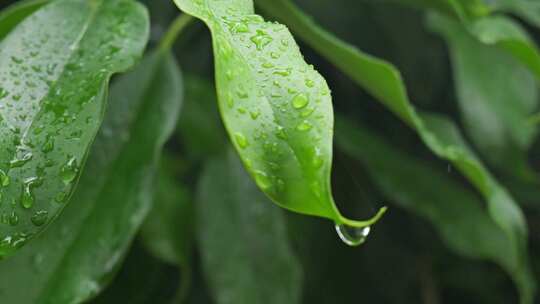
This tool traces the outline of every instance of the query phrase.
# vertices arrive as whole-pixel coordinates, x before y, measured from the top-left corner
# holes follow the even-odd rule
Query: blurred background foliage
[[[210,34],[201,22],[195,22],[175,43],[175,53],[184,74],[185,99],[176,134],[168,144],[154,207],[112,283],[93,303],[279,303],[264,300],[266,293],[273,293],[285,303],[333,304],[338,303],[506,304],[518,302],[517,291],[509,276],[496,264],[455,249],[505,250],[482,234],[482,209],[486,208],[482,198],[449,162],[435,157],[414,132],[338,69],[299,39],[299,44],[307,62],[313,64],[327,80],[332,89],[335,113],[363,131],[356,135],[366,147],[339,145],[335,148],[333,181],[337,203],[347,216],[357,218],[367,217],[385,204],[391,209],[374,228],[366,243],[361,248],[351,248],[342,243],[328,221],[286,212],[267,202],[262,202],[260,210],[244,210],[269,217],[246,222],[245,215],[228,211],[236,203],[218,199],[222,192],[234,191],[224,184],[219,190],[207,188],[229,179],[242,179],[242,171],[233,177],[226,175],[238,169],[233,159],[228,169],[218,162],[229,149],[217,108],[213,76],[214,70]],[[481,108],[463,97],[475,94],[475,85],[483,86],[491,98],[500,99],[502,116],[513,108],[507,105],[523,98],[538,102],[538,80],[520,77],[513,61],[498,75],[483,70],[506,59],[489,54],[492,47],[470,45],[472,38],[452,39],[452,33],[437,34],[428,23],[424,3],[437,5],[438,1],[391,0],[295,0],[296,4],[327,30],[365,52],[393,63],[402,74],[413,104],[426,111],[445,114],[457,123],[472,146],[499,180],[519,202],[525,214],[529,235],[528,246],[533,274],[540,278],[540,188],[536,181],[540,167],[540,142],[534,131],[523,144],[530,172],[537,175],[513,174],[520,165],[512,151],[498,151],[487,143],[493,134],[473,132],[487,125]],[[157,44],[178,11],[170,0],[145,0],[152,17],[151,47]],[[540,44],[540,28],[516,10],[510,15]],[[250,275],[232,285],[213,274],[208,265],[221,265],[218,272],[241,277],[251,271]],[[263,286],[274,286],[282,279],[292,279],[280,289],[266,291]],[[237,203],[250,204],[255,195],[239,195]],[[295,266],[294,275],[280,277],[280,271],[289,272]],[[517,91],[508,83],[520,81]],[[0,5],[4,7],[16,1],[7,0]],[[453,58],[464,64],[452,65]],[[505,123],[496,120],[495,127]],[[531,122],[536,130],[540,124]],[[201,216],[201,205],[206,205]]]

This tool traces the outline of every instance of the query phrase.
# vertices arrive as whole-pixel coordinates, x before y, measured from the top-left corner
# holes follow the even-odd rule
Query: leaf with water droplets
[[[67,1],[55,1],[42,7],[17,25],[0,44],[0,87],[2,91],[0,102],[0,169],[9,180],[9,184],[1,187],[3,204],[0,204],[0,213],[5,214],[16,212],[20,217],[17,225],[0,224],[0,256],[9,255],[42,230],[50,220],[55,218],[64,207],[74,189],[90,146],[98,130],[105,110],[108,83],[112,74],[124,71],[131,67],[142,53],[148,37],[148,19],[145,10],[139,5],[129,0],[98,1],[71,0]],[[35,214],[39,211],[44,211],[49,215],[36,221]],[[4,203],[13,200],[19,202],[15,204]],[[90,116],[93,123],[87,123]]]
[[[78,187],[62,215],[43,232],[14,256],[0,263],[0,289],[2,293],[2,303],[41,303],[46,304],[69,303],[81,303],[96,295],[109,281],[115,273],[136,232],[142,223],[152,204],[155,175],[162,146],[174,129],[182,98],[181,82],[178,67],[169,53],[155,53],[146,57],[136,70],[119,78],[112,86],[109,106],[105,119],[90,153],[89,158]],[[37,208],[31,211],[33,225],[43,225],[51,215]],[[36,255],[40,262],[39,268],[35,266]]]
[[[323,77],[311,66],[306,63],[296,43],[286,27],[277,23],[265,22],[261,16],[254,14],[252,0],[215,1],[211,0],[176,0],[177,5],[186,12],[203,20],[211,28],[213,42],[219,106],[227,130],[245,166],[260,188],[278,205],[296,212],[328,218],[339,224],[345,224],[361,228],[375,223],[386,209],[381,209],[378,215],[366,221],[353,221],[342,216],[335,204],[331,192],[330,179],[332,159],[333,112],[330,91]]]
[[[420,137],[433,153],[442,158],[452,162],[486,200],[488,214],[507,236],[509,240],[508,246],[514,246],[522,264],[526,264],[528,259],[527,248],[527,231],[524,216],[521,209],[508,192],[494,177],[469,147],[455,124],[447,118],[438,115],[419,113],[410,101],[400,73],[394,66],[382,60],[362,52],[353,46],[339,39],[318,26],[314,21],[303,13],[288,0],[258,0],[260,7],[270,14],[287,21],[291,28],[311,46],[371,94],[391,111],[417,132]],[[523,303],[530,303],[534,291],[528,283],[516,280]]]
[[[301,302],[301,292],[302,280],[300,264],[294,255],[288,241],[287,232],[282,210],[271,203],[259,190],[256,185],[243,168],[232,148],[227,155],[214,158],[207,163],[197,188],[196,208],[196,231],[200,249],[204,275],[209,284],[214,300],[219,304],[253,303],[280,304],[296,304]]]
[[[23,0],[15,3],[0,12],[0,41],[18,24],[27,17],[44,5],[50,2],[50,0]]]

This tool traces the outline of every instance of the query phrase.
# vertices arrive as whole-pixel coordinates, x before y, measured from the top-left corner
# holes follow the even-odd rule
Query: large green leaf
[[[494,47],[483,45],[477,41],[458,23],[442,17],[433,15],[430,19],[431,27],[443,35],[448,43],[450,48],[458,99],[467,131],[485,158],[500,169],[509,171],[524,178],[534,176],[527,164],[526,152],[532,143],[537,134],[536,127],[527,120],[535,111],[538,104],[538,89],[533,75],[509,55]],[[513,166],[505,166],[509,161]]]
[[[329,218],[340,224],[363,227],[373,224],[384,213],[384,208],[372,219],[365,221],[353,221],[342,216],[334,203],[331,192],[330,179],[332,156],[333,113],[330,92],[325,81],[314,69],[305,62],[292,36],[285,26],[275,23],[265,22],[263,18],[253,13],[253,4],[251,0],[216,1],[212,0],[176,0],[177,5],[184,11],[203,20],[211,30],[215,57],[216,77],[219,105],[225,125],[244,164],[260,188],[276,203],[285,208],[301,213]]]
[[[124,76],[113,86],[106,118],[90,154],[89,160],[78,187],[63,215],[51,224],[49,228],[15,256],[0,263],[0,292],[3,302],[23,304],[44,303],[80,303],[93,296],[109,281],[129,244],[150,209],[157,162],[162,146],[174,128],[181,100],[180,79],[178,68],[170,54],[159,52],[148,56],[135,71]]]
[[[23,20],[41,7],[52,0],[24,0],[16,3],[1,11],[0,14],[0,40],[4,39],[5,36],[18,24]]]
[[[142,52],[148,38],[148,17],[145,8],[133,1],[125,0],[102,1],[66,0],[51,3],[43,7],[20,23],[0,44],[0,190],[2,202],[0,206],[0,257],[10,254],[42,230],[65,206],[74,189],[85,161],[88,150],[99,128],[105,107],[109,79],[113,73],[124,71],[133,65]]]
[[[518,252],[522,265],[527,265],[528,261],[526,250],[527,230],[522,211],[504,187],[497,182],[491,174],[469,148],[455,125],[445,118],[428,114],[419,114],[409,100],[404,83],[398,70],[389,63],[364,53],[321,28],[305,15],[288,0],[259,0],[259,4],[265,11],[283,20],[302,38],[322,55],[339,68],[417,132],[426,145],[439,157],[451,161],[478,190],[484,197],[488,206],[488,211],[493,219],[503,230],[510,240],[509,246],[514,246]],[[523,303],[530,303],[533,292],[532,284],[519,286],[522,297]]]
[[[208,163],[198,186],[198,194],[196,207],[197,215],[197,235],[202,257],[203,269],[217,304],[239,304],[258,303],[265,304],[300,303],[301,287],[301,267],[292,252],[288,242],[286,228],[282,211],[272,204],[268,200],[246,173],[235,154],[231,150],[227,156],[214,159]]]
[[[359,125],[342,118],[336,120],[336,135],[337,145],[352,157],[360,160],[377,185],[391,201],[408,210],[430,221],[435,227],[446,244],[457,253],[470,258],[490,260],[498,264],[509,273],[518,286],[524,286],[528,289],[534,289],[531,269],[520,262],[520,253],[515,246],[508,246],[510,240],[502,230],[483,210],[482,203],[476,195],[454,181],[446,171],[437,170],[428,164],[408,156],[390,145],[381,138]]]

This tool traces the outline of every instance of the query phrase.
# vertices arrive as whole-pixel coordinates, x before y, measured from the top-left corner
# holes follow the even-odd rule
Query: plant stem
[[[165,34],[162,39],[159,46],[160,50],[169,50],[172,46],[181,32],[193,21],[193,17],[187,14],[181,14],[174,20]]]

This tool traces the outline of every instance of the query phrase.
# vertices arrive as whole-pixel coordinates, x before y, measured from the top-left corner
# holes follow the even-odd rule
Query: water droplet
[[[260,171],[254,171],[255,177],[256,184],[262,189],[265,190],[269,189],[272,185],[271,181],[267,174],[264,172]]]
[[[297,109],[301,109],[305,107],[309,104],[309,100],[307,96],[305,94],[299,93],[301,94],[298,94],[293,98],[291,102],[294,108]]]
[[[48,211],[44,210],[42,210],[34,213],[31,218],[32,223],[36,226],[41,226],[45,224],[48,218]]]
[[[370,226],[365,227],[361,228],[352,227],[342,224],[336,224],[335,227],[337,233],[340,239],[346,244],[350,246],[358,246],[362,244],[366,241],[367,237],[369,234],[371,229]]]
[[[258,50],[261,50],[266,46],[273,41],[273,38],[264,31],[262,30],[257,30],[257,31],[256,35],[252,36],[250,39],[256,46]]]
[[[71,157],[61,169],[60,174],[61,179],[62,179],[65,185],[69,184],[74,180],[77,175],[78,170],[77,166],[76,159],[75,157]]]
[[[0,87],[0,99],[7,97],[9,95],[8,91]]]
[[[311,108],[307,108],[301,111],[300,116],[305,118],[306,117],[310,116],[314,111],[316,109],[313,107],[309,107]]]
[[[54,140],[52,136],[51,135],[47,135],[44,143],[41,148],[42,152],[47,153],[52,152],[50,151],[54,150]]]
[[[10,178],[7,174],[6,172],[1,169],[0,170],[0,186],[5,187],[9,185],[10,183]]]
[[[297,127],[297,130],[300,131],[309,131],[312,127],[312,126],[309,122],[304,120],[304,121],[300,123]]]
[[[254,120],[255,120],[260,116],[260,112],[258,110],[256,111],[251,111],[250,113],[250,117]]]
[[[273,68],[274,66],[275,65],[270,62],[264,62],[262,65],[263,68],[268,68],[266,69],[270,68]]]
[[[23,189],[21,197],[21,204],[23,208],[28,209],[32,207],[34,203],[34,198],[31,187],[31,184],[25,184],[23,187]]]
[[[248,145],[249,144],[247,139],[243,134],[239,133],[235,133],[234,137],[239,147],[243,149],[247,147]]]
[[[278,126],[276,133],[276,136],[281,139],[285,140],[287,139],[287,135],[285,131],[285,128],[281,126]]]
[[[305,83],[307,87],[312,88],[315,84],[313,80],[309,79],[305,79]]]
[[[19,221],[19,217],[18,216],[15,212],[14,210],[10,215],[8,221],[11,226],[15,226],[18,225]]]
[[[30,151],[26,151],[22,156],[17,158],[10,161],[10,167],[13,168],[21,167],[25,165],[26,163],[32,159],[33,155]]]
[[[286,76],[290,76],[290,75],[292,71],[291,67],[286,69],[280,69],[273,72],[275,74],[286,77]]]

